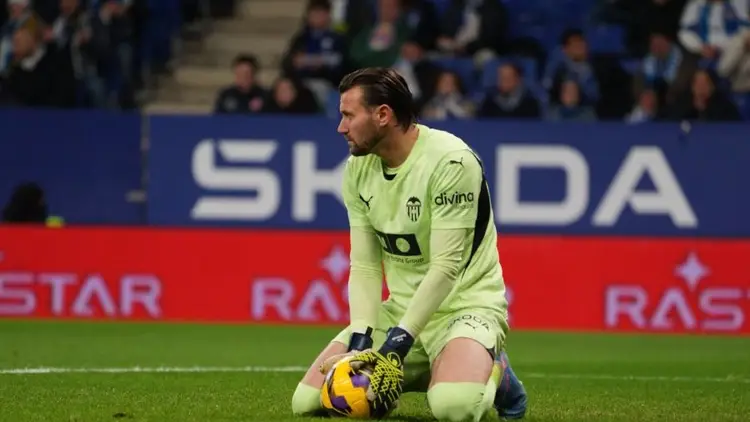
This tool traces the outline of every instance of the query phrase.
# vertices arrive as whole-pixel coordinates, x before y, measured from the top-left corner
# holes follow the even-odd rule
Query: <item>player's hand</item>
[[[372,372],[370,379],[370,387],[368,391],[368,399],[372,402],[375,416],[382,417],[386,415],[395,407],[400,396],[403,391],[404,377],[403,363],[415,339],[408,332],[398,327],[390,329],[386,340],[379,350],[366,350],[353,355],[351,364],[354,369],[366,368]]]
[[[320,365],[319,370],[324,375],[328,374],[335,364],[347,357],[355,355],[359,351],[352,351],[347,353],[339,354],[334,355],[328,358]]]
[[[337,354],[328,358],[320,365],[319,370],[324,375],[328,373],[336,363],[347,357],[352,356],[359,352],[370,349],[373,343],[372,336],[373,329],[369,326],[364,333],[353,332],[351,336],[347,353]]]

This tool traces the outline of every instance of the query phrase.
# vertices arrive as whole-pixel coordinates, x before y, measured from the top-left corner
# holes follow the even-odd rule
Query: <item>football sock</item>
[[[433,415],[438,421],[457,422],[480,421],[490,408],[493,401],[496,385],[491,381],[486,384],[465,382],[453,383],[437,383],[427,393],[428,401]]]
[[[320,402],[320,389],[303,383],[299,383],[294,393],[292,400],[292,412],[296,415],[310,415],[318,413],[322,408]]]

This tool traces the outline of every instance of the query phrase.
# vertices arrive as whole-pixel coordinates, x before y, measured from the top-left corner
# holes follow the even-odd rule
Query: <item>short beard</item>
[[[381,129],[374,125],[373,126],[372,135],[366,138],[366,140],[360,145],[354,144],[353,148],[349,149],[352,156],[365,156],[373,153],[374,150],[380,143],[385,137],[385,128]]]

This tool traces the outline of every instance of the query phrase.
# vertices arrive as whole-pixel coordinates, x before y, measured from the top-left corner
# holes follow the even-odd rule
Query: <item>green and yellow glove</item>
[[[403,391],[404,377],[403,363],[415,339],[407,332],[399,327],[395,327],[389,330],[386,340],[379,350],[364,350],[353,355],[351,362],[352,368],[365,368],[371,371],[370,380],[370,387],[368,391],[368,398],[373,404],[373,416],[381,418],[390,413],[395,407],[400,396]]]

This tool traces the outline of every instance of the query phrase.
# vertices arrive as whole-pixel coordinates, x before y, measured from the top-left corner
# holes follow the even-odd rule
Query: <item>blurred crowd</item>
[[[216,113],[280,113],[337,115],[338,99],[336,84],[348,71],[365,66],[394,66],[407,80],[423,118],[436,119],[509,118],[567,121],[623,120],[634,123],[665,120],[733,121],[750,118],[750,29],[748,0],[308,0],[304,22],[289,43],[284,59],[282,75],[269,87],[260,86],[256,79],[261,63],[251,54],[238,57],[233,64],[235,82],[216,97]]]
[[[172,53],[172,43],[185,17],[190,17],[191,8],[195,8],[197,1],[181,0],[0,0],[0,106],[54,107],[59,108],[83,108],[88,107],[126,109],[138,107],[137,96],[144,88],[150,75],[167,72]]]

